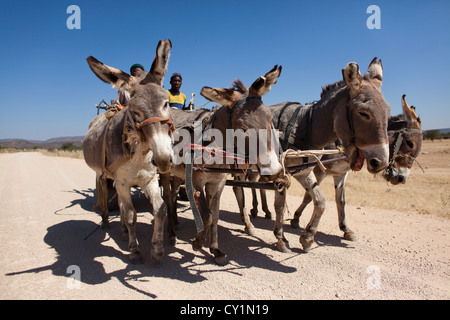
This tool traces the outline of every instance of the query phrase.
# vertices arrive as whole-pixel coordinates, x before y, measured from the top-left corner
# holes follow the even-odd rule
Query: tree
[[[66,142],[65,144],[64,142],[60,148],[62,150],[68,151],[72,151],[78,149],[74,144],[70,142]]]
[[[434,141],[434,139],[439,139],[441,135],[440,132],[440,130],[427,130],[424,136],[425,139],[432,139],[430,140]]]

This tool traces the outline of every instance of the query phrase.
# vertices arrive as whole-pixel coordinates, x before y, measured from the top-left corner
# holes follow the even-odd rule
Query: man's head
[[[172,87],[175,91],[179,91],[181,87],[182,83],[182,78],[180,74],[178,73],[173,73],[170,79],[170,83]]]
[[[141,71],[139,70],[145,71],[144,67],[140,64],[133,64],[130,68],[130,74],[133,76],[137,76],[137,74]]]

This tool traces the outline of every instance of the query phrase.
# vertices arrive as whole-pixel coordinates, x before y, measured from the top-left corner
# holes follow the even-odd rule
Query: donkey
[[[286,147],[303,150],[310,149],[321,149],[340,138],[342,142],[346,157],[351,169],[356,171],[361,170],[365,159],[367,163],[367,170],[373,174],[381,171],[388,166],[389,152],[387,130],[387,123],[390,107],[381,93],[383,64],[374,57],[369,66],[367,74],[361,76],[357,63],[351,62],[342,70],[343,80],[324,87],[322,91],[320,100],[314,104],[303,107],[297,103],[282,103],[270,107],[274,116],[273,123],[274,127],[285,133],[286,138],[281,142],[290,141]],[[313,168],[309,168],[293,175],[300,183],[314,201],[314,210],[311,219],[306,228],[306,233],[299,238],[305,252],[309,251],[314,240],[314,236],[317,232],[320,219],[325,209],[325,199],[314,175]],[[275,192],[275,205],[276,217],[274,234],[278,241],[277,248],[281,251],[289,251],[283,232],[283,225],[286,196],[285,192]],[[285,165],[288,167],[301,164],[305,159],[287,159]],[[286,132],[287,126],[292,126],[292,135]]]
[[[271,125],[272,115],[269,109],[261,100],[262,96],[266,94],[276,82],[281,72],[281,67],[275,66],[271,71],[260,77],[248,88],[238,80],[234,81],[234,88],[216,88],[206,87],[202,88],[201,93],[205,98],[223,105],[213,113],[208,121],[202,121],[203,130],[208,127],[221,133],[215,137],[214,143],[221,146],[234,145],[228,136],[227,129],[237,130],[241,129],[245,131],[252,129],[258,130],[263,129],[271,132]],[[192,173],[192,182],[204,228],[198,232],[193,242],[193,249],[199,252],[205,243],[207,231],[210,231],[210,239],[209,248],[216,264],[222,265],[227,263],[226,255],[219,249],[218,236],[218,226],[220,198],[226,181],[227,173],[198,171]],[[274,180],[280,175],[282,168],[278,160],[278,152],[269,145],[259,151],[259,155],[256,160],[260,173],[265,176],[267,180]],[[168,175],[161,175],[164,188],[165,197],[169,202],[171,198],[169,189]],[[177,165],[171,170],[172,174],[184,179],[185,171],[183,165]],[[222,163],[206,164],[206,168],[230,168],[230,164]],[[266,161],[261,161],[261,155],[265,156]],[[207,134],[209,130],[204,133]]]
[[[390,157],[389,166],[382,175],[385,179],[395,185],[399,183],[405,183],[413,163],[420,152],[423,138],[420,118],[416,114],[414,110],[408,105],[403,94],[402,99],[402,105],[403,113],[397,116],[389,117],[388,126]],[[355,233],[348,228],[345,217],[345,182],[350,168],[347,162],[342,160],[326,164],[327,171],[323,172],[317,167],[314,168],[314,173],[319,184],[329,173],[333,176],[335,188],[335,199],[337,207],[338,217],[340,230],[344,232],[344,239],[352,241],[356,240]],[[308,193],[305,193],[302,203],[295,212],[294,217],[290,223],[293,228],[299,228],[299,219],[305,208],[312,200]],[[329,156],[325,155],[322,159],[330,159],[336,155]],[[329,148],[336,148],[336,144],[332,144]]]
[[[409,176],[411,168],[421,149],[423,137],[421,121],[413,108],[409,106],[405,99],[405,94],[402,97],[402,105],[403,113],[395,117],[391,117],[388,125],[390,144],[390,162],[388,167],[385,171],[384,178],[389,182],[395,185],[400,183],[404,184]]]
[[[163,241],[163,231],[164,221],[167,214],[167,209],[159,191],[157,170],[162,173],[168,172],[173,160],[169,98],[162,85],[164,77],[167,71],[167,66],[172,45],[170,40],[161,40],[158,44],[154,60],[149,73],[142,70],[134,77],[122,71],[105,65],[93,57],[88,57],[87,61],[91,69],[102,81],[112,84],[114,88],[119,88],[129,91],[131,96],[128,107],[121,110],[110,121],[102,113],[92,120],[83,144],[84,157],[87,165],[97,173],[97,195],[103,223],[108,224],[107,194],[106,179],[114,180],[118,196],[121,218],[121,227],[124,237],[128,236],[128,247],[130,251],[130,258],[133,263],[142,262],[142,255],[140,251],[136,235],[136,227],[137,215],[132,203],[130,189],[134,186],[139,186],[150,200],[153,207],[154,219],[154,230],[152,240],[152,257],[156,263],[161,262],[164,254]]]

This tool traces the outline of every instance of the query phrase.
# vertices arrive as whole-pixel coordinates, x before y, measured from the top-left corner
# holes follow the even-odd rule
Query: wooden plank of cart
[[[327,155],[343,154],[342,149],[320,150],[295,150],[289,149],[281,155],[280,160],[281,163],[285,164],[286,160],[298,159],[307,157],[311,157],[315,158],[315,161],[293,166],[284,166],[285,174],[294,175],[308,168],[318,166],[324,171],[326,171],[325,164],[346,159],[345,156],[324,160],[320,160],[320,156]],[[227,180],[225,185],[232,186],[270,190],[277,190],[279,191],[284,187],[274,182],[247,181],[241,180]],[[258,173],[258,170],[251,169],[231,168],[203,168],[195,167],[194,170],[200,170],[204,172],[219,173],[241,174],[244,173]]]

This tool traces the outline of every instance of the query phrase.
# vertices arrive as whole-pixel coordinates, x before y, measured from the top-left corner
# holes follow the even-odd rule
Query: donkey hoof
[[[255,236],[256,232],[254,227],[251,228],[245,227],[245,230],[244,228],[245,233],[249,235],[250,236]]]
[[[348,231],[350,232],[345,232],[344,235],[344,239],[347,240],[352,241],[356,241],[357,239],[357,238],[353,231]]]
[[[252,217],[255,218],[257,217],[258,211],[259,210],[251,209],[250,212]]]
[[[200,251],[202,249],[203,245],[203,241],[201,241],[196,238],[195,238],[192,243],[192,247],[194,251]]]
[[[292,219],[290,222],[291,227],[294,229],[298,229],[300,228],[299,223],[299,221],[297,220]]]
[[[130,254],[129,253],[130,262],[135,265],[144,263],[143,262],[143,258],[141,253],[139,252],[134,252]]]
[[[218,257],[214,257],[214,262],[216,265],[223,266],[227,264],[228,264],[228,260],[227,260],[226,256],[222,256]]]
[[[291,251],[288,247],[286,242],[285,242],[281,240],[277,242],[276,245],[277,250],[283,253],[290,253]]]
[[[163,246],[159,244],[160,245],[153,245],[152,247],[151,254],[153,261],[157,264],[162,262],[164,255],[164,248]]]
[[[211,252],[214,256],[214,261],[217,265],[222,266],[227,264],[228,262],[226,255],[219,249],[210,249]]]
[[[109,230],[111,229],[110,225],[109,220],[105,220],[107,221],[102,221],[101,226],[102,229],[105,230]]]
[[[309,252],[313,242],[314,241],[312,237],[311,239],[306,239],[306,237],[302,235],[300,238],[300,242],[302,246],[305,253]]]
[[[176,236],[173,236],[169,237],[169,244],[174,247],[175,247],[177,243],[177,239]]]
[[[163,254],[152,252],[151,257],[152,255],[152,260],[153,264],[158,265],[162,265],[163,259]]]
[[[268,213],[265,214],[265,219],[272,220],[272,215],[270,212]]]

